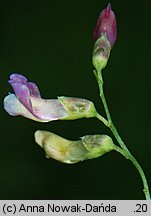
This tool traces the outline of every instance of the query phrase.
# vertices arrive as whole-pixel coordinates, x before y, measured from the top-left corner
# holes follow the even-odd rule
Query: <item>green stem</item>
[[[103,87],[103,80],[101,71],[97,72],[95,72],[95,74],[98,84],[100,93],[100,97],[102,101],[107,117],[108,121],[108,124],[104,124],[109,127],[116,139],[121,147],[120,149],[117,145],[117,148],[115,150],[122,154],[125,157],[131,161],[138,171],[141,177],[143,183],[144,189],[143,189],[146,199],[149,200],[151,199],[148,185],[146,177],[143,170],[137,161],[132,155],[121,138],[116,128],[113,123],[108,107],[104,94]],[[99,114],[97,116],[98,119],[100,119]]]
[[[121,148],[116,145],[114,145],[114,150],[121,154],[127,159],[129,159],[129,157],[125,151]]]
[[[96,111],[96,116],[95,117],[99,119],[101,121],[108,127],[109,127],[109,122],[102,116],[98,113]]]
[[[114,150],[115,150],[124,156],[125,158],[130,160],[136,168],[138,171],[142,180],[144,188],[143,191],[145,195],[146,199],[146,200],[150,200],[151,198],[150,199],[150,194],[148,185],[144,172],[141,167],[137,161],[131,154],[128,150],[128,152],[119,147],[115,145],[114,146]]]

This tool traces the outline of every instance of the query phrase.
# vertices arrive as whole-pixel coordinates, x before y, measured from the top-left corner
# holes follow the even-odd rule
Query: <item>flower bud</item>
[[[101,12],[99,18],[98,18],[96,26],[94,30],[94,40],[96,40],[101,37],[102,33],[106,35],[111,47],[112,48],[116,40],[117,36],[116,18],[116,17],[114,13],[111,9],[111,4],[109,3],[105,9]]]
[[[39,130],[35,132],[35,139],[36,143],[44,149],[47,158],[52,158],[59,161],[63,163],[71,164],[79,162],[84,160],[91,159],[99,157],[108,152],[114,149],[114,145],[111,138],[109,136],[105,135],[88,135],[81,138],[81,140],[73,141],[68,140],[51,132],[43,131]]]
[[[95,26],[94,33],[94,40],[96,41],[94,45],[93,52],[92,61],[93,65],[97,71],[99,71],[103,69],[106,65],[110,55],[110,51],[113,46],[115,42],[117,37],[116,18],[114,13],[111,9],[111,7],[110,3],[109,3],[106,8],[102,11],[97,21],[96,28]]]

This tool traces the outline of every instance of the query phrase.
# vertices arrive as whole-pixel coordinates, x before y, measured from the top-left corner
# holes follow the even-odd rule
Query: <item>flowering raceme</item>
[[[127,159],[131,161],[138,171],[141,177],[143,184],[143,191],[147,200],[151,200],[151,198],[148,183],[144,172],[137,160],[133,156],[120,136],[112,120],[105,95],[104,95],[102,70],[106,65],[110,56],[111,49],[112,49],[117,37],[116,17],[114,13],[111,9],[111,4],[109,3],[105,9],[101,12],[96,24],[94,31],[94,44],[92,56],[92,62],[94,67],[93,71],[99,88],[99,95],[106,115],[105,117],[96,111],[94,104],[90,101],[82,98],[66,97],[59,97],[56,99],[42,99],[38,88],[36,84],[27,80],[27,78],[20,74],[15,73],[10,75],[9,83],[15,92],[8,94],[4,99],[4,108],[10,115],[15,116],[20,115],[33,120],[41,122],[47,122],[55,120],[72,120],[82,118],[89,118],[94,117],[101,121],[112,133],[115,139],[119,145],[115,145],[111,137],[105,134],[85,135],[76,140],[70,140],[48,131],[42,130],[37,130],[34,135],[35,141],[44,151],[46,157],[54,159],[62,163],[71,164],[100,157],[105,154],[113,150],[119,153]],[[93,186],[90,181],[90,186]]]
[[[94,117],[96,112],[95,108],[92,102],[88,100],[80,98],[66,97],[58,97],[58,99],[42,99],[40,93],[36,84],[32,82],[28,82],[26,78],[22,75],[14,73],[15,74],[10,75],[10,80],[8,81],[10,85],[11,85],[13,89],[15,94],[10,94],[4,98],[4,107],[7,112],[11,115],[14,116],[21,115],[25,117],[36,121],[45,122],[56,120],[62,120],[60,119],[68,120],[87,117],[86,118]]]

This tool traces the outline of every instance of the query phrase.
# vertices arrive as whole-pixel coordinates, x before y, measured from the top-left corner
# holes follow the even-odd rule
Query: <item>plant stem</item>
[[[127,159],[129,159],[129,157],[125,151],[123,149],[116,145],[114,145],[114,150],[121,154]]]
[[[96,113],[96,118],[97,118],[101,121],[108,127],[109,127],[109,122],[102,116],[98,113]]]
[[[150,194],[148,185],[147,180],[145,176],[144,172],[141,167],[137,161],[132,155],[129,151],[126,151],[119,147],[115,145],[114,148],[115,146],[114,150],[115,150],[124,156],[125,158],[130,160],[136,168],[138,171],[142,180],[144,188],[143,191],[145,195],[146,199],[146,200],[150,200]]]
[[[120,149],[117,145],[115,148],[115,150],[123,155],[123,156],[131,161],[138,171],[141,177],[143,183],[144,189],[143,189],[146,199],[149,200],[151,199],[148,185],[146,177],[143,170],[137,161],[132,155],[121,138],[116,128],[113,123],[108,107],[104,94],[103,87],[103,80],[101,71],[97,71],[99,72],[95,72],[95,74],[98,84],[100,93],[100,97],[102,101],[107,117],[108,121],[108,124],[104,124],[109,127],[116,139],[121,147]],[[100,119],[98,114],[97,118]]]

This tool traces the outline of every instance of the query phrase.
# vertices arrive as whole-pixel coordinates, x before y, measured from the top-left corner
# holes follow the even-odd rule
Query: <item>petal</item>
[[[40,98],[41,97],[40,92],[36,84],[32,82],[28,82],[27,85],[28,88],[30,93],[30,96],[34,96]]]
[[[22,75],[15,73],[14,73],[10,75],[10,80],[8,81],[9,83],[14,82],[25,84],[27,83],[27,78]]]
[[[29,90],[27,86],[21,83],[14,82],[10,82],[10,84],[12,87],[16,96],[21,103],[31,112],[32,112],[32,105],[30,99],[30,94]]]
[[[13,85],[11,84],[18,83],[23,84],[27,86],[28,90],[29,88],[30,95],[37,97],[41,97],[40,94],[39,90],[36,84],[32,82],[27,82],[27,78],[22,75],[18,74],[14,74],[16,73],[10,75],[10,80],[8,81],[11,86],[13,87]]]
[[[31,101],[33,110],[33,114],[41,119],[44,119],[49,121],[54,120],[60,119],[64,118],[68,116],[68,114],[67,112],[59,101],[60,100],[54,99],[49,99],[49,100],[33,97],[31,97]]]
[[[77,162],[82,161],[87,157],[88,153],[88,151],[84,146],[81,140],[75,141],[71,141],[64,138],[53,133],[46,131],[41,131],[39,130],[35,132],[35,140],[38,145],[42,148],[44,149],[47,158],[52,158],[59,161],[63,163],[72,164]]]
[[[48,122],[54,120],[61,119],[69,115],[67,113],[65,110],[58,100],[45,100],[38,98],[34,98],[36,97],[31,98],[33,109],[31,113],[18,99],[14,94],[10,94],[4,98],[4,108],[10,115],[15,116],[20,115],[33,120],[41,122]]]
[[[117,30],[116,21],[116,17],[114,13],[111,8],[111,4],[109,3],[108,3],[107,7],[101,12],[96,24],[96,26],[94,30],[94,40],[96,40],[100,37],[102,33],[106,33],[106,35],[110,43],[111,48],[112,48],[116,40],[117,36]]]
[[[38,121],[40,121],[35,117],[33,116],[31,112],[30,113],[28,109],[26,109],[26,108],[18,99],[14,94],[10,94],[4,98],[4,108],[9,114],[13,116],[17,116],[20,115],[25,117],[31,119]]]

